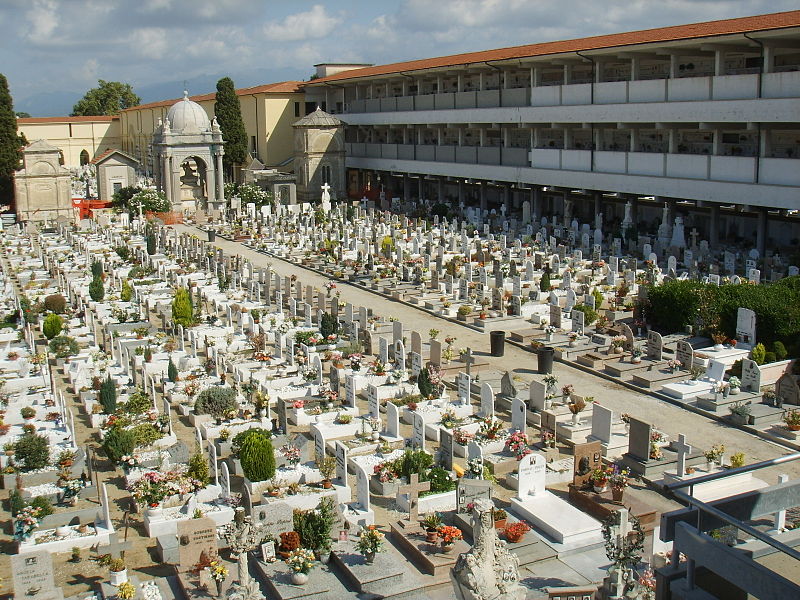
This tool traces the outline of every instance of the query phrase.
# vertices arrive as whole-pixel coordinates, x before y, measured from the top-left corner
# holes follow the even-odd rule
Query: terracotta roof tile
[[[800,10],[786,12],[642,30],[561,41],[549,42],[402,62],[351,70],[311,81],[308,85],[411,71],[492,61],[540,56],[569,52],[584,51],[632,45],[663,42],[777,29],[800,26]]]
[[[67,123],[90,122],[108,122],[120,118],[115,115],[113,116],[81,116],[49,117],[40,117],[20,118],[16,119],[18,124],[56,123]]]
[[[295,81],[286,81],[245,88],[237,89],[236,92],[238,96],[260,93],[294,93],[302,91],[303,82]],[[165,107],[171,106],[182,99],[180,98],[166,100],[148,103],[125,109],[126,111],[130,111],[149,108]],[[216,94],[214,92],[206,94],[189,96],[189,99],[195,102],[214,100]]]

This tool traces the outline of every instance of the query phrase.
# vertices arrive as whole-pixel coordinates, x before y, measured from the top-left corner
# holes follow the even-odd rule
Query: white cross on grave
[[[125,541],[120,542],[117,531],[109,535],[108,540],[109,540],[107,546],[98,546],[98,552],[101,554],[110,554],[112,558],[120,558],[125,551],[131,548],[132,544],[131,542]]]
[[[409,516],[409,521],[412,523],[418,523],[418,504],[419,492],[430,490],[430,482],[424,482],[420,483],[418,479],[418,474],[415,473],[410,476],[409,484],[398,487],[398,493],[403,494],[408,494]]]
[[[676,451],[678,455],[677,460],[677,476],[681,477],[686,473],[685,469],[686,457],[691,453],[692,447],[686,443],[686,436],[683,434],[679,434],[678,441],[673,441],[673,447]]]

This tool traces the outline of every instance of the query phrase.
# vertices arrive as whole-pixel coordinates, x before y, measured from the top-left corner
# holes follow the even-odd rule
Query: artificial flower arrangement
[[[541,432],[541,440],[542,444],[546,447],[555,447],[556,439],[555,433],[552,431],[544,428]]]
[[[225,580],[228,576],[229,572],[227,568],[221,561],[217,559],[218,560],[212,560],[209,565],[209,568],[212,579],[217,582],[221,582]]]
[[[347,413],[338,413],[335,422],[338,424],[348,424],[352,422],[352,415]]]
[[[612,348],[623,348],[627,340],[627,338],[623,335],[612,336],[611,343]]]
[[[678,370],[683,366],[682,362],[676,359],[670,359],[667,363],[667,367],[673,372],[677,371]]]
[[[314,566],[315,557],[313,551],[305,548],[298,548],[291,551],[285,561],[293,572],[298,573],[308,574]]]
[[[462,531],[458,528],[453,526],[444,525],[439,528],[438,532],[439,536],[442,540],[442,544],[448,545],[449,544],[453,544],[457,541],[463,539]]]
[[[558,377],[552,374],[548,374],[543,377],[543,382],[546,387],[546,393],[547,397],[552,398],[555,392],[558,382]]]
[[[589,476],[589,479],[595,487],[601,488],[606,486],[614,472],[613,467],[605,467],[601,466],[592,470]]]
[[[300,409],[304,408],[305,404],[305,400],[299,399],[294,401],[292,405],[294,409]]]
[[[453,432],[454,441],[460,445],[465,446],[475,439],[475,434],[459,428],[455,428]]]
[[[484,466],[481,458],[474,458],[467,461],[466,468],[466,472],[474,479],[482,479],[484,472]]]
[[[14,523],[14,538],[18,541],[23,541],[27,539],[33,531],[38,526],[41,513],[41,508],[32,506],[26,506],[17,513]]]
[[[574,387],[572,384],[568,384],[564,386],[563,386],[561,391],[564,398],[568,398],[575,392]]]
[[[362,354],[358,353],[353,353],[349,355],[350,366],[351,370],[356,371],[360,371],[363,358]]]
[[[203,484],[198,480],[190,477],[180,470],[163,472],[157,471],[149,471],[143,474],[141,478],[131,484],[128,488],[135,500],[141,505],[156,506],[170,496],[192,493],[203,488]]]
[[[714,445],[708,450],[704,452],[704,456],[708,462],[716,462],[720,460],[724,454],[725,450],[725,445],[721,444]]]
[[[370,372],[373,374],[381,376],[381,375],[385,375],[386,371],[386,366],[384,362],[378,359],[377,359],[370,364]]]
[[[369,525],[359,531],[359,538],[356,544],[356,549],[363,555],[373,554],[384,551],[385,535],[377,529],[375,525]]]
[[[456,416],[454,409],[449,409],[441,415],[440,422],[442,426],[448,429],[452,429],[456,427],[460,424],[462,420]]]
[[[301,453],[298,447],[291,444],[286,444],[279,449],[280,452],[288,462],[292,465],[297,465],[300,461],[300,455]]]
[[[623,489],[627,486],[629,482],[630,470],[626,468],[621,468],[615,464],[609,477],[609,481],[612,488]]]
[[[492,416],[489,416],[482,419],[480,425],[480,433],[481,439],[489,441],[497,439],[503,427],[503,423],[499,420]]]
[[[519,462],[524,457],[532,453],[532,452],[528,446],[530,442],[526,433],[519,431],[513,431],[505,443],[505,447],[513,453]]]
[[[384,462],[374,466],[373,471],[378,478],[380,482],[384,483],[393,482],[399,478],[399,474],[394,470],[391,463]]]
[[[504,531],[507,539],[513,543],[518,542],[525,534],[531,530],[530,526],[525,521],[518,521],[506,526]]]

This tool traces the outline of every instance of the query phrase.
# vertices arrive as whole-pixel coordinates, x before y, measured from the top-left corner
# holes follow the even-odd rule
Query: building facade
[[[383,188],[389,196],[426,198],[510,210],[529,200],[532,217],[555,214],[589,217],[604,212],[606,220],[621,219],[624,204],[631,200],[635,219],[644,227],[659,219],[665,203],[673,213],[678,211],[714,246],[722,236],[755,245],[762,253],[771,240],[784,245],[799,236],[795,214],[800,206],[800,10],[783,13],[516,47],[350,70],[307,82],[306,96],[345,120],[349,194],[360,195],[363,189]]]
[[[87,164],[110,149],[118,149],[121,143],[120,134],[120,118],[111,116],[94,116],[90,117],[56,117],[34,118],[17,118],[18,132],[24,134],[29,141],[43,139],[60,151],[63,165],[68,168],[74,168]]]

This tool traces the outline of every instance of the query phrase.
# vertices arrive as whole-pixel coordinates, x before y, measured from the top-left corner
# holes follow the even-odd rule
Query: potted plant
[[[122,558],[112,558],[109,563],[110,579],[111,586],[118,586],[123,583],[128,581],[126,566]]]
[[[624,346],[627,340],[624,335],[618,335],[611,338],[611,353],[618,354],[624,354]]]
[[[507,514],[505,510],[496,508],[493,508],[493,516],[496,529],[501,529],[505,528],[507,520]]]
[[[331,456],[324,456],[318,462],[318,468],[323,478],[322,485],[323,489],[330,489],[332,485],[331,480],[335,472],[336,464],[335,458]]]
[[[438,535],[438,530],[442,524],[442,520],[439,514],[435,512],[428,513],[423,519],[421,523],[426,532],[426,541],[429,543],[435,543]]]
[[[695,385],[700,378],[705,372],[704,368],[697,366],[693,366],[690,371],[690,384]]]
[[[724,445],[720,444],[714,444],[710,449],[705,451],[704,455],[707,461],[707,470],[710,472],[716,462],[721,462],[725,449]]]
[[[279,556],[285,560],[289,557],[290,553],[300,547],[300,539],[299,535],[295,530],[290,532],[283,532],[279,534],[280,540],[281,540],[277,551]]]
[[[762,394],[762,398],[765,403],[769,406],[774,406],[776,399],[776,395],[775,391],[771,389],[766,389]]]
[[[73,563],[77,563],[81,562],[81,548],[76,546],[71,549],[71,560]]]
[[[28,406],[21,408],[20,413],[26,424],[27,423],[32,423],[36,416],[36,411],[33,407]]]
[[[739,468],[744,466],[745,462],[745,456],[743,452],[738,452],[731,455],[730,460],[730,468]]]
[[[730,406],[729,405],[730,417],[731,422],[737,425],[744,425],[748,422],[751,411],[751,407],[749,403],[737,402]]]
[[[736,395],[739,393],[741,385],[741,380],[735,376],[730,376],[728,383],[730,390],[730,395]]]
[[[131,583],[127,581],[120,583],[117,589],[116,597],[122,600],[131,600],[135,597],[136,593],[135,587]]]
[[[577,397],[567,405],[573,416],[572,419],[572,424],[576,426],[580,425],[579,414],[583,411],[587,404],[583,398]]]
[[[529,525],[523,521],[518,521],[506,527],[504,531],[507,539],[511,543],[518,543],[526,533],[530,531],[531,529]]]
[[[641,363],[643,352],[640,348],[634,347],[631,353],[631,363],[636,364]]]
[[[364,557],[366,563],[371,564],[374,560],[376,553],[383,551],[383,548],[385,535],[377,529],[375,525],[371,525],[361,529],[359,533],[359,538],[356,544],[356,548]]]
[[[627,487],[629,481],[628,479],[630,472],[626,467],[621,469],[616,465],[614,465],[612,473],[610,475],[609,480],[611,487],[613,501],[621,503],[623,498],[625,488]]]
[[[450,552],[454,549],[456,541],[463,539],[463,534],[458,527],[444,525],[439,528],[438,534],[442,541],[441,543],[442,551],[446,553]]]
[[[568,346],[571,347],[575,347],[577,339],[578,339],[578,334],[575,332],[571,332],[569,333],[568,334]]]
[[[610,477],[613,473],[613,469],[609,467],[603,467],[601,466],[592,470],[589,476],[589,480],[592,484],[593,488],[596,493],[601,493],[606,491]]]
[[[297,548],[289,552],[285,561],[289,566],[292,572],[291,580],[294,585],[302,585],[308,582],[308,574],[314,566],[315,557],[313,551],[305,548]]]
[[[792,409],[785,412],[782,419],[785,424],[786,428],[791,431],[800,431],[800,410],[796,409]]]

